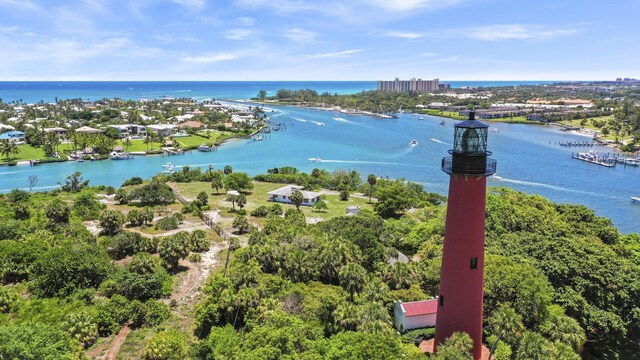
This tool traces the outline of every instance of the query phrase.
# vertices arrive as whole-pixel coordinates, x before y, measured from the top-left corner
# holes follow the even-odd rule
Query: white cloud
[[[340,58],[349,57],[356,53],[364,51],[364,49],[349,49],[351,50],[346,50],[337,52],[333,52],[319,53],[307,55],[306,57],[313,58]]]
[[[185,62],[198,63],[211,63],[225,61],[235,60],[239,58],[239,56],[234,54],[228,53],[219,53],[215,54],[208,54],[199,56],[189,57],[184,57],[180,59]]]
[[[232,29],[227,31],[224,37],[231,40],[241,40],[245,39],[251,35],[252,34],[252,30],[248,29]]]
[[[462,2],[459,0],[373,0],[372,4],[387,10],[396,11],[409,11],[421,9],[437,9],[456,5]]]
[[[29,0],[0,0],[0,6],[4,6],[11,7],[24,10],[36,11],[40,11],[41,9],[40,7]]]
[[[174,3],[181,5],[188,8],[192,10],[201,10],[205,8],[207,4],[207,0],[173,0]]]
[[[251,26],[255,24],[255,19],[251,17],[238,17],[237,20],[241,25],[247,26]]]
[[[301,28],[294,28],[287,31],[284,35],[287,38],[295,42],[304,43],[312,41],[317,37],[317,33],[305,30]]]
[[[408,32],[396,31],[390,31],[386,33],[387,36],[394,37],[409,39],[415,39],[420,38],[425,36],[425,34],[421,33]]]
[[[528,39],[543,40],[563,36],[573,35],[579,31],[577,28],[556,28],[540,25],[506,24],[499,24],[456,30],[452,31],[452,35],[456,35],[482,41],[493,41],[517,39],[524,40]]]

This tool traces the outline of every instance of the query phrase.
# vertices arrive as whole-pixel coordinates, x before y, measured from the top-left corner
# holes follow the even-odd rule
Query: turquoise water
[[[324,92],[344,94],[376,89],[377,83],[373,81],[260,81],[253,82],[245,81],[169,82],[121,81],[107,82],[0,82],[0,99],[6,102],[21,100],[28,103],[33,103],[41,101],[52,102],[57,98],[62,99],[79,98],[89,100],[95,100],[105,98],[116,98],[137,100],[143,98],[159,98],[165,96],[201,99],[212,98],[245,99],[257,96],[258,90],[266,90],[270,95],[281,89],[314,89],[320,93]],[[452,87],[473,86],[506,86],[524,84],[530,85],[547,83],[551,81],[449,81]]]
[[[210,164],[219,169],[228,164],[241,171],[256,175],[276,166],[294,166],[306,171],[319,167],[331,170],[340,168],[357,170],[364,176],[370,173],[393,178],[401,177],[424,184],[426,190],[446,194],[448,186],[448,177],[440,169],[440,160],[451,146],[454,120],[445,119],[446,126],[439,125],[441,118],[425,116],[425,120],[419,120],[417,115],[402,114],[399,119],[376,119],[363,116],[339,115],[345,121],[336,121],[332,112],[279,106],[271,116],[272,121],[286,123],[286,130],[264,135],[265,141],[234,140],[224,144],[217,152],[201,153],[196,151],[180,156],[159,156],[139,157],[127,161],[71,162],[36,166],[0,167],[0,191],[7,191],[16,187],[26,187],[28,175],[39,176],[38,189],[51,189],[73,172],[78,170],[95,185],[100,184],[118,186],[126,179],[136,175],[147,178],[163,170],[162,165],[169,162],[179,165],[206,167]],[[490,126],[500,129],[499,133],[489,132],[489,147],[498,163],[497,174],[504,180],[488,182],[494,186],[502,185],[533,194],[539,194],[557,202],[583,204],[612,219],[622,232],[640,232],[640,205],[632,205],[629,196],[640,196],[640,168],[606,168],[571,159],[571,150],[552,144],[559,141],[583,141],[587,138],[561,132],[552,127],[497,123]],[[313,164],[307,160],[312,157],[320,157],[325,161]],[[414,138],[420,143],[413,148],[408,143]]]

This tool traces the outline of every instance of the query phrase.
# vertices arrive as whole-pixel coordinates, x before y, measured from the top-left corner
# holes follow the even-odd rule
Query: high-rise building
[[[475,114],[472,110],[469,114],[469,119],[455,125],[453,149],[448,152],[452,155],[442,159],[442,170],[450,175],[445,231],[435,336],[435,349],[455,332],[466,332],[473,340],[473,360],[480,360],[482,353],[482,339],[484,272],[485,213],[486,201],[486,177],[496,173],[496,161],[487,157],[492,154],[487,149],[488,126],[475,120]]]
[[[378,91],[387,92],[426,92],[438,90],[444,84],[440,84],[439,79],[427,80],[417,79],[413,78],[409,80],[399,80],[399,78],[395,78],[395,80],[389,81],[378,80]]]

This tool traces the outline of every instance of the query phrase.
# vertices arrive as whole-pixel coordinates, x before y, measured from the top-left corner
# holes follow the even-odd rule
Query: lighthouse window
[[[439,299],[440,306],[444,306],[444,297],[445,296],[441,295],[440,294]]]
[[[478,262],[478,258],[476,257],[472,257],[470,260],[470,269],[477,269]]]

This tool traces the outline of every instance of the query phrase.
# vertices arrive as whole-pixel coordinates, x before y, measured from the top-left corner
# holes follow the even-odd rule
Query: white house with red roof
[[[398,331],[403,332],[412,329],[430,327],[435,327],[438,303],[438,299],[433,299],[429,300],[417,301],[404,303],[401,301],[396,301],[394,304],[394,323]]]

